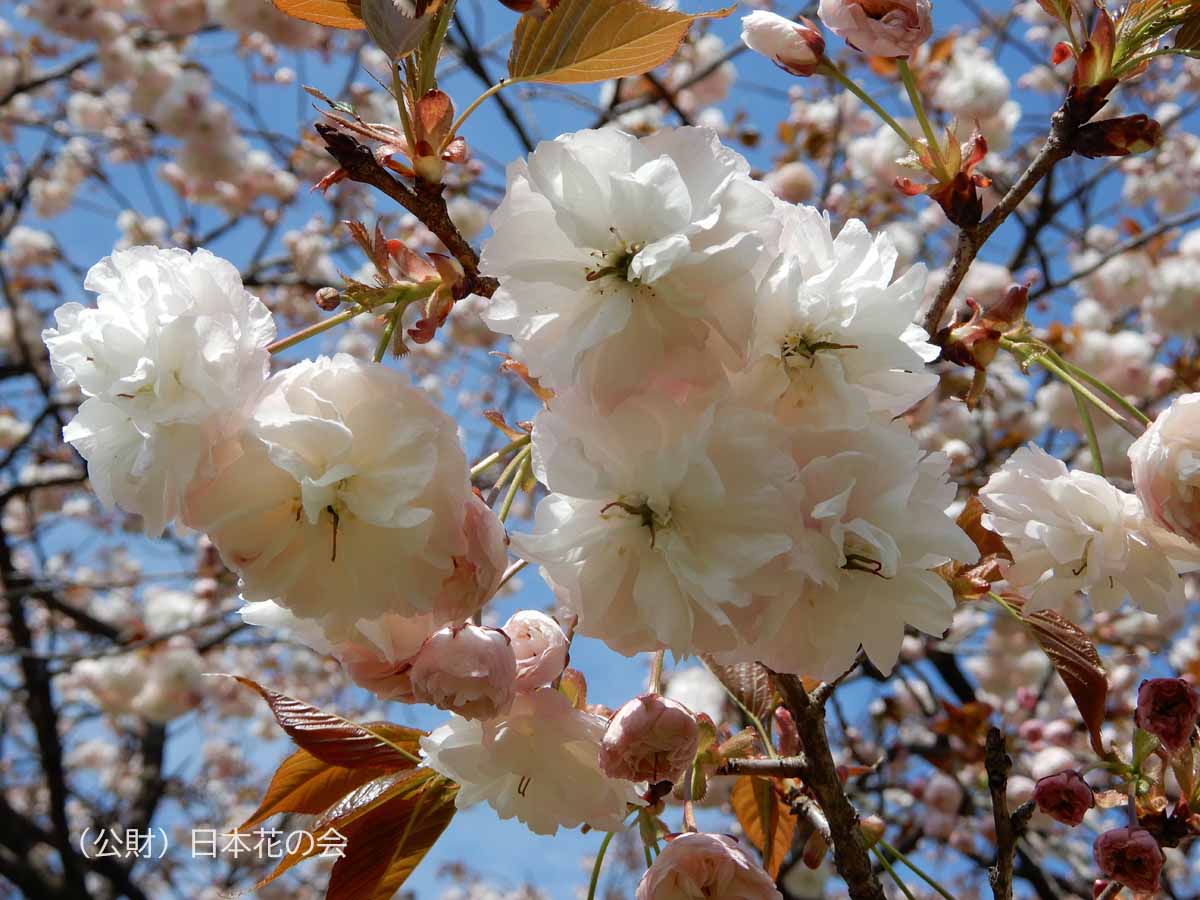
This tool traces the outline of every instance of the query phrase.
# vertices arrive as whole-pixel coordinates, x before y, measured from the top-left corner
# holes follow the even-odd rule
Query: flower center
[[[347,509],[340,496],[342,491],[348,486],[349,478],[343,478],[328,484],[320,484],[308,479],[301,483],[301,492],[295,503],[295,517],[297,522],[304,518],[312,525],[318,525],[323,517],[329,515],[332,525],[331,550],[330,562],[335,562],[337,555],[337,541],[340,519]]]
[[[845,535],[843,542],[843,554],[845,561],[842,568],[847,571],[862,571],[889,580],[896,572],[896,561],[886,548],[857,533],[850,532]]]
[[[655,510],[644,496],[627,497],[623,495],[602,508],[601,516],[605,515],[610,509],[616,508],[629,515],[640,519],[643,526],[649,529],[651,548],[655,546],[657,531],[671,528],[672,522],[671,512],[669,508],[661,512]]]
[[[645,246],[645,242],[628,243],[622,239],[614,227],[609,229],[617,240],[617,247],[606,251],[595,250],[590,253],[597,261],[597,265],[586,270],[586,281],[593,282],[609,276],[613,276],[634,285],[640,284],[638,280],[630,278],[629,269],[635,257]]]
[[[796,368],[806,365],[810,368],[815,365],[817,355],[822,352],[850,349],[858,349],[858,345],[842,344],[832,341],[829,334],[818,334],[811,331],[792,331],[785,335],[780,344],[781,359],[789,369]]]

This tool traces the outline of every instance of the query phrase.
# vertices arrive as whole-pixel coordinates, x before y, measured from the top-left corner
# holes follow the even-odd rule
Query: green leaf
[[[1140,728],[1136,728],[1133,740],[1133,755],[1132,766],[1134,770],[1141,771],[1143,764],[1150,754],[1156,750],[1160,744],[1158,737],[1147,732]]]
[[[694,21],[705,18],[724,18],[734,11],[734,6],[714,12],[691,15],[649,6],[639,0],[561,0],[544,19],[531,14],[524,15],[515,29],[509,60],[510,79],[545,83],[572,84],[595,82],[623,76],[642,74],[666,62],[675,53]]]

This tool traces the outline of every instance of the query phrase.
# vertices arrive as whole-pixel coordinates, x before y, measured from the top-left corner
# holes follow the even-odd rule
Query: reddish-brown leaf
[[[329,27],[345,29],[361,29],[365,27],[361,14],[361,0],[273,0],[274,6],[289,16]]]
[[[1195,50],[1200,49],[1200,12],[1186,19],[1177,32],[1174,41],[1174,47],[1186,50]]]
[[[352,768],[331,765],[300,748],[285,760],[275,772],[259,807],[237,830],[245,831],[279,813],[321,814],[352,791],[388,773],[386,769],[362,767]]]
[[[1014,558],[998,533],[984,526],[981,519],[987,511],[978,497],[972,495],[955,521],[959,527],[972,541],[979,551],[981,558],[996,557],[1010,561]]]
[[[710,670],[742,705],[762,721],[768,719],[773,712],[776,705],[775,689],[770,673],[766,667],[757,662],[745,662],[728,665],[719,665],[706,656],[705,661]]]
[[[1102,661],[1093,642],[1078,626],[1053,610],[1040,610],[1035,612],[1022,614],[1033,635],[1066,685],[1078,708],[1083,721],[1089,732],[1093,750],[1102,757],[1106,755],[1100,730],[1106,715],[1108,684]]]
[[[348,839],[348,831],[355,821],[396,796],[404,793],[412,783],[427,780],[431,771],[427,768],[408,771],[389,773],[363,785],[347,794],[313,825],[306,830],[315,839],[311,845],[304,841],[296,851],[284,856],[272,872],[255,885],[258,889],[270,883],[303,860],[319,855],[323,852],[324,842],[336,840],[338,835]]]
[[[419,763],[417,747],[423,732],[388,724],[366,726],[357,724],[261,685],[251,679],[234,675],[229,677],[254,690],[267,702],[280,725],[296,744],[327,764],[349,768],[373,768],[391,771],[410,769]]]
[[[788,804],[784,801],[774,781],[770,779],[750,776],[740,776],[735,782],[731,796],[731,803],[736,816],[746,836],[762,854],[764,869],[775,879],[792,846],[797,824]]]
[[[458,785],[427,769],[424,775],[405,785],[404,789],[358,818],[342,832],[347,838],[345,854],[333,867],[325,900],[386,900],[394,895],[448,826],[456,811],[454,803]]]
[[[1002,563],[997,557],[989,556],[982,559],[978,564],[964,565],[952,560],[932,570],[946,581],[957,599],[967,601],[979,600],[989,595],[993,584],[1004,579]]]

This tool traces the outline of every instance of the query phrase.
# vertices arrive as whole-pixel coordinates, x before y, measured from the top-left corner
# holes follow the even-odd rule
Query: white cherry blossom
[[[1176,558],[1181,569],[1195,568],[1194,553],[1148,520],[1137,497],[1121,491],[1100,475],[1068,469],[1064,463],[1033,444],[1016,451],[978,494],[987,510],[983,524],[1000,534],[1015,559],[1005,576],[1011,585],[1028,593],[1035,607],[1061,608],[1077,592],[1086,593],[1095,610],[1115,611],[1128,596],[1139,607],[1160,615],[1183,607],[1183,586],[1171,558]]]
[[[924,371],[925,364],[938,356],[938,350],[928,342],[926,332],[912,324],[923,298],[925,267],[915,266],[893,281],[897,252],[887,235],[872,236],[860,220],[850,220],[834,238],[828,217],[809,206],[784,207],[781,251],[756,298],[748,369],[733,376],[736,391],[750,402],[763,403],[785,423],[817,427],[863,427],[873,411],[897,415],[924,398],[937,383],[937,375]]]
[[[474,612],[503,569],[503,532],[491,512],[468,518],[468,506],[479,502],[469,492],[465,462],[453,421],[398,371],[343,355],[301,362],[271,377],[242,431],[218,448],[216,473],[193,484],[187,496],[186,522],[207,532],[228,565],[239,573],[246,600],[274,600],[302,617],[324,620],[330,631],[387,613],[410,615],[437,611],[445,619]]]
[[[514,553],[539,565],[568,608],[579,615],[578,633],[598,637],[625,654],[667,646],[677,654],[731,649],[758,629],[756,619],[744,613],[752,594],[746,580],[792,549],[793,502],[788,489],[796,474],[781,434],[768,416],[737,406],[710,404],[702,396],[679,406],[667,395],[631,398],[603,419],[577,397],[561,396],[536,419],[533,435],[535,473],[553,493],[538,504],[532,533],[512,536]]]
[[[515,338],[514,353],[546,386],[559,390],[582,381],[598,401],[608,406],[641,387],[664,356],[701,350],[713,330],[739,354],[747,338],[745,306],[754,289],[775,202],[766,188],[750,180],[746,161],[720,144],[715,133],[704,128],[665,129],[641,140],[614,130],[582,131],[540,144],[528,159],[509,166],[507,196],[492,218],[494,233],[483,250],[482,268],[502,284],[483,313],[492,329]]]
[[[1200,430],[1196,427],[1200,418],[1200,394],[1193,393],[1180,396],[1159,415],[1143,435],[1134,443],[1129,452],[1135,489],[1147,512],[1154,521],[1174,534],[1200,545]]]
[[[640,803],[633,782],[607,777],[600,771],[598,757],[607,722],[601,717],[574,708],[563,693],[548,687],[516,696],[511,709],[502,717],[482,722],[452,715],[449,722],[420,740],[426,765],[461,785],[455,803],[460,810],[485,800],[502,819],[517,818],[537,834],[554,835],[561,828],[574,828],[586,824],[597,830],[620,831],[628,804]]]
[[[947,481],[947,461],[939,454],[925,455],[903,425],[877,423],[857,431],[800,431],[793,437],[805,500],[798,513],[796,542],[805,544],[809,558],[818,564],[808,568],[808,581],[783,580],[794,586],[785,603],[774,600],[757,604],[765,620],[760,641],[721,656],[728,661],[759,660],[777,670],[828,679],[850,668],[860,645],[878,668],[888,672],[896,662],[907,625],[937,636],[949,629],[954,609],[953,595],[943,579],[929,570],[951,559],[973,562],[978,554],[973,544],[944,511],[954,501],[955,487]]]
[[[215,442],[238,425],[243,404],[265,381],[268,364],[267,347],[276,331],[267,307],[244,289],[237,268],[208,252],[138,247],[113,253],[90,269],[83,286],[99,295],[95,308],[69,302],[55,312],[56,325],[43,333],[56,377],[63,386],[77,386],[85,398],[76,417],[64,428],[64,436],[86,459],[93,489],[104,503],[142,516],[145,533],[156,536],[177,515],[185,488]]]

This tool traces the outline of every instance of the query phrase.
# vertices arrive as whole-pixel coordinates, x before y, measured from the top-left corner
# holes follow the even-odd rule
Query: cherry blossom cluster
[[[553,397],[533,422],[533,469],[551,493],[538,505],[532,532],[512,538],[516,555],[539,566],[579,629],[625,654],[670,648],[677,656],[709,652],[727,660],[761,660],[778,670],[832,678],[851,664],[860,645],[885,670],[895,661],[906,624],[937,634],[948,628],[954,603],[947,587],[929,569],[951,558],[973,560],[975,549],[944,512],[954,499],[943,458],[925,453],[896,416],[928,395],[937,379],[922,369],[938,352],[912,321],[923,298],[924,270],[919,265],[897,276],[893,242],[852,220],[834,237],[829,221],[813,208],[780,202],[747,176],[748,166],[706,130],[683,128],[637,139],[613,131],[579,132],[542,145],[513,169],[481,261],[501,284],[483,314],[490,326],[514,338],[513,354]]]

